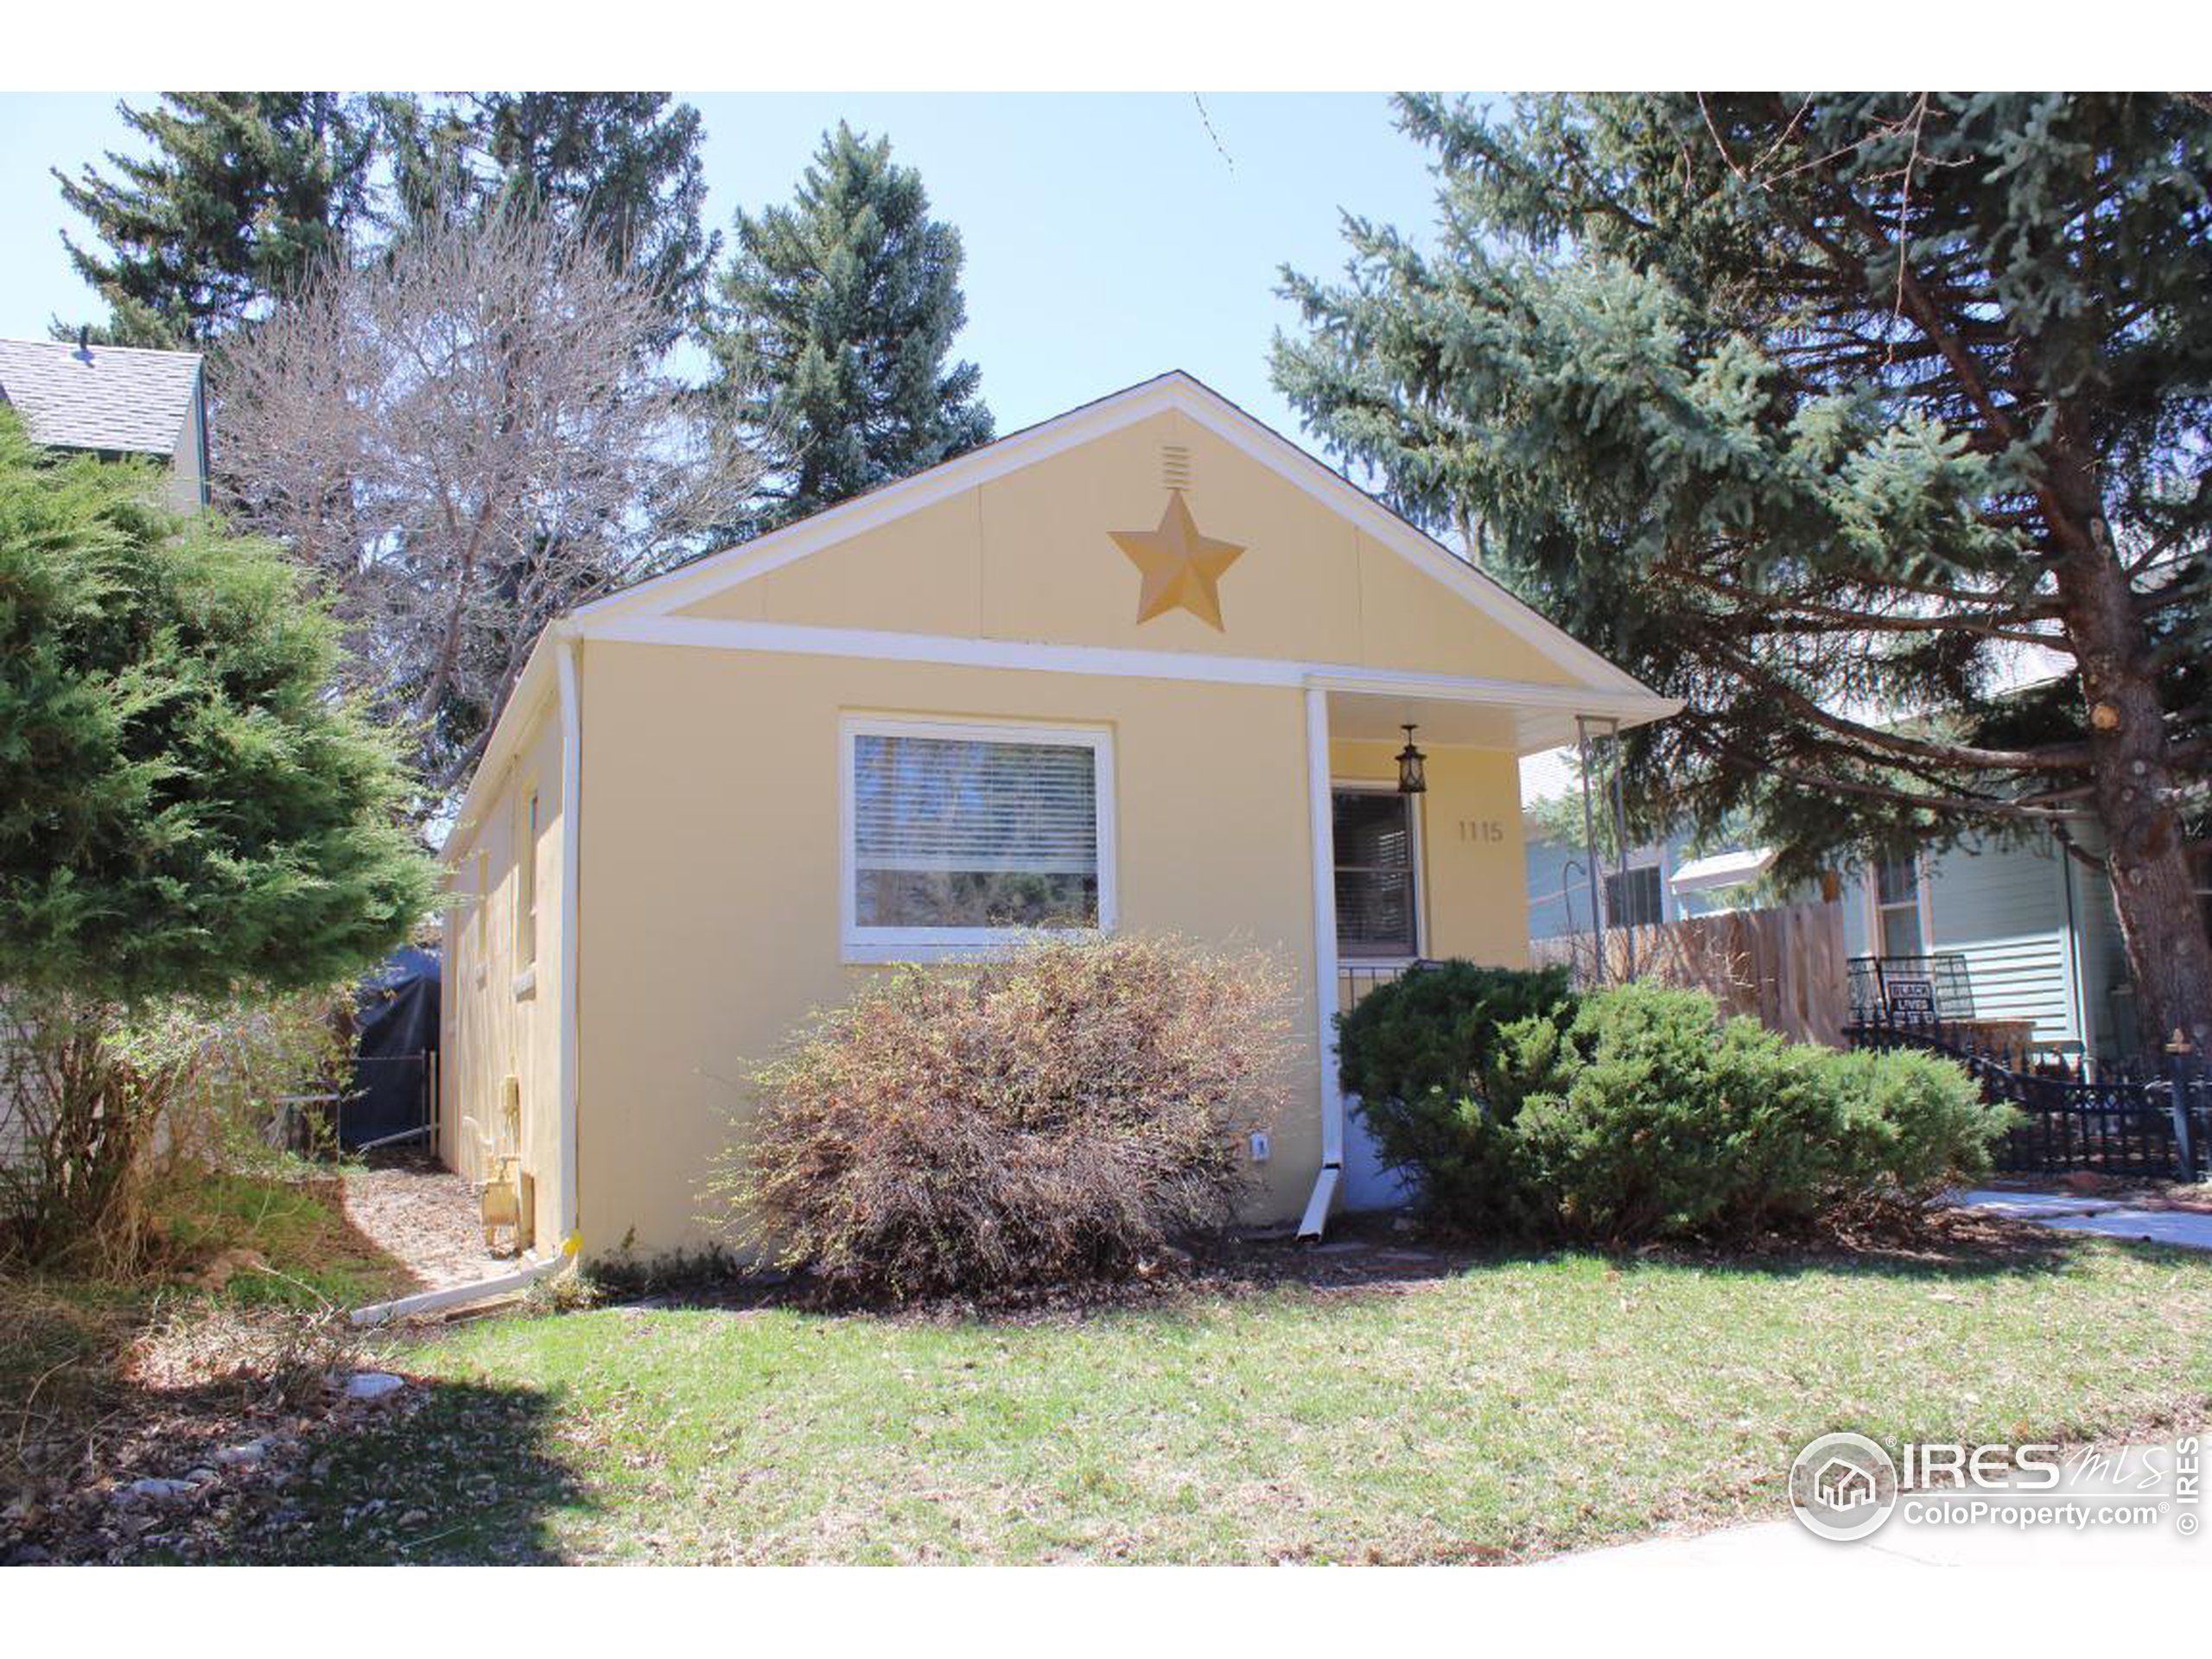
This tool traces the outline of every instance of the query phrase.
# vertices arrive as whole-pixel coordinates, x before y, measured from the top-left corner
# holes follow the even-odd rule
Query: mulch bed
[[[1361,1216],[1338,1220],[1319,1246],[1277,1235],[1238,1238],[1203,1254],[1178,1255],[1127,1281],[1020,1287],[985,1296],[945,1296],[899,1305],[856,1303],[827,1296],[804,1277],[763,1279],[709,1272],[652,1287],[650,1294],[608,1296],[613,1306],[642,1312],[681,1307],[747,1312],[780,1306],[927,1325],[981,1320],[1016,1325],[1077,1320],[1101,1313],[1150,1308],[1297,1287],[1323,1297],[1408,1294],[1487,1262],[1526,1259],[1529,1246],[1465,1243],[1426,1238],[1390,1217]],[[1937,1211],[1908,1221],[1873,1219],[1847,1235],[1811,1238],[1780,1236],[1741,1246],[1653,1245],[1620,1254],[1626,1264],[1758,1267],[1851,1266],[1936,1270],[1969,1260],[2030,1265],[2055,1261],[2071,1246],[2069,1239],[2029,1223],[1971,1211]]]

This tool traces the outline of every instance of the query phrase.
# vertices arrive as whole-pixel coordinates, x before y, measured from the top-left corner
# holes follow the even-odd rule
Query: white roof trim
[[[1616,716],[1632,723],[1663,718],[1677,711],[1680,704],[1637,686],[1630,692],[1445,674],[1378,671],[1358,665],[1238,657],[1204,652],[1144,650],[674,616],[599,617],[573,624],[588,640],[939,664],[948,665],[1205,683],[1313,688],[1344,694],[1419,697]]]
[[[1754,849],[1736,849],[1690,861],[1678,867],[1669,880],[1669,887],[1677,893],[1710,891],[1736,887],[1756,880],[1774,864],[1777,854],[1774,849],[1764,848]]]
[[[500,785],[520,743],[554,689],[551,683],[553,641],[573,625],[558,620],[541,631],[506,700],[441,847],[439,858],[448,865],[471,845],[478,831],[486,797]]]
[[[1649,697],[1654,695],[1623,671],[1580,643],[1302,448],[1180,370],[1173,371],[1001,439],[761,537],[579,608],[578,620],[664,616],[712,593],[727,589],[1099,436],[1170,410],[1181,414],[1297,486],[1524,640],[1586,686]]]

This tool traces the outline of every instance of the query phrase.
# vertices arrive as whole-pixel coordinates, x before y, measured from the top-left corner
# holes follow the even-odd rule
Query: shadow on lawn
[[[42,1272],[11,1265],[0,1276],[0,1559],[125,1559],[155,1527],[110,1502],[110,1489],[140,1479],[177,1479],[209,1463],[218,1450],[273,1433],[315,1411],[321,1376],[337,1362],[346,1307],[407,1287],[409,1268],[349,1223],[336,1179],[216,1169],[177,1172],[149,1194],[145,1262],[130,1276],[83,1274],[66,1262]]]
[[[589,1507],[585,1483],[563,1455],[553,1432],[562,1408],[556,1394],[468,1382],[413,1383],[410,1400],[376,1409],[385,1417],[308,1437],[294,1480],[238,1509],[201,1557],[217,1562],[270,1565],[554,1564],[567,1559],[554,1541],[550,1516],[556,1510]]]

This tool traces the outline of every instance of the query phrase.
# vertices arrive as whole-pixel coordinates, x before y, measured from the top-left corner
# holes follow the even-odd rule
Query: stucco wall
[[[587,950],[581,988],[580,1205],[587,1253],[630,1246],[645,1255],[702,1243],[698,1183],[746,1109],[741,1080],[819,1008],[844,1000],[873,969],[843,962],[839,917],[839,716],[857,711],[1106,724],[1114,733],[1120,925],[1260,945],[1297,969],[1300,1026],[1313,1028],[1303,700],[1291,691],[591,642],[585,649],[582,927]],[[1269,1213],[1288,1213],[1302,1202],[1319,1160],[1319,1114],[1310,1107],[1281,1127],[1260,1202]],[[1319,1099],[1310,1043],[1290,1080],[1302,1100]]]
[[[2090,1052],[2107,1058],[2126,1056],[2138,1046],[2126,992],[2127,978],[2109,886],[2102,874],[2071,863],[2049,837],[2023,841],[1974,839],[1928,858],[1926,870],[1931,949],[1966,957],[1977,1014],[1987,1019],[2031,1020],[2039,1042],[2083,1042]],[[1845,894],[1846,949],[1853,956],[1871,951],[1872,905],[1867,880],[1862,873],[1848,882]],[[2075,835],[2093,853],[2099,843],[2093,827],[2082,826]]]
[[[510,1146],[499,1109],[501,1080],[511,1073],[521,1083],[520,1153],[524,1170],[536,1179],[535,1233],[539,1247],[557,1244],[560,1147],[556,1076],[563,974],[561,734],[556,706],[550,698],[525,717],[527,731],[505,777],[454,842],[449,874],[452,899],[445,914],[445,968],[442,995],[440,1158],[473,1179],[486,1174],[479,1132]],[[522,974],[518,915],[520,859],[533,857],[537,877],[537,963],[525,980]],[[535,849],[526,847],[528,801],[534,791],[539,805]]]
[[[1266,948],[1294,973],[1298,1047],[1287,1084],[1294,1104],[1278,1125],[1253,1214],[1288,1218],[1301,1208],[1319,1164],[1320,1119],[1312,957],[1312,886],[1303,696],[1294,690],[591,642],[584,650],[582,937],[588,940],[580,985],[580,1205],[587,1254],[629,1248],[642,1255],[703,1244],[699,1182],[745,1116],[744,1079],[818,1008],[844,1000],[874,968],[843,962],[839,925],[839,718],[847,712],[1104,724],[1113,732],[1119,926]],[[1429,901],[1438,950],[1515,963],[1526,949],[1512,758],[1440,749],[1431,759]],[[1381,745],[1338,745],[1331,758],[1340,776],[1391,776]],[[1459,837],[1459,818],[1501,823],[1501,841]]]

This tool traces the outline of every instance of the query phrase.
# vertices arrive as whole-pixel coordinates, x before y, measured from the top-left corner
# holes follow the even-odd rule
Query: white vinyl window
[[[1099,931],[1113,926],[1112,758],[1109,737],[1103,729],[851,717],[843,721],[842,931],[845,955],[851,960],[921,960],[989,949],[1042,931]]]
[[[1876,867],[1873,890],[1875,934],[1878,955],[1886,957],[1917,957],[1928,953],[1927,933],[1921,867],[1916,856],[1882,860]]]

